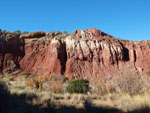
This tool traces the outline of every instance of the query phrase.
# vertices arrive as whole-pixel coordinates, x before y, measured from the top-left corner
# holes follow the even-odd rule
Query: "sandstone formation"
[[[23,57],[25,54],[25,49],[24,51],[25,44],[24,39],[19,38],[19,35],[18,34],[14,34],[0,31],[0,70],[1,72],[6,69],[10,67],[11,64],[10,61],[16,65],[16,68],[20,68],[19,66],[19,62],[22,57],[23,59]]]
[[[30,38],[39,38],[47,35],[46,34],[46,33],[42,31],[38,31],[40,32],[29,32],[31,33],[21,35],[20,38],[27,38],[25,39]]]
[[[2,72],[7,65],[7,61],[11,60],[15,62],[15,63],[22,71],[27,72],[41,74],[56,74],[58,75],[63,74],[68,77],[72,77],[81,76],[87,78],[89,78],[96,74],[99,74],[105,76],[110,76],[122,74],[126,71],[131,70],[135,72],[140,75],[146,75],[150,68],[150,41],[135,41],[123,40],[115,38],[103,32],[96,29],[89,29],[85,30],[77,30],[72,33],[73,34],[57,33],[32,32],[26,35],[22,35],[18,38],[11,38],[6,41],[6,36],[1,33],[0,36],[0,59],[1,61],[0,68]]]

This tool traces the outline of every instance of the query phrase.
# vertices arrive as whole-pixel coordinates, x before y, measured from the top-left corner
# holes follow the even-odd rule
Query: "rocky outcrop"
[[[24,48],[25,44],[24,39],[19,38],[20,35],[7,32],[1,32],[0,30],[0,70],[1,72],[6,69],[11,68],[9,67],[13,64],[12,63],[17,67],[15,68],[20,68],[19,62],[22,57],[23,59],[24,54],[25,56],[25,52]]]
[[[39,38],[47,35],[46,34],[46,33],[42,31],[38,31],[40,32],[32,32],[25,34],[21,35],[20,38]]]
[[[145,75],[149,71],[150,65],[150,41],[131,41],[114,38],[110,35],[96,29],[89,29],[85,30],[76,30],[72,34],[58,33],[41,33],[44,35],[33,35],[37,33],[30,33],[24,36],[20,36],[19,40],[25,40],[24,51],[24,55],[17,60],[18,64],[22,71],[27,72],[41,74],[56,74],[58,75],[63,74],[68,77],[72,77],[81,76],[87,78],[89,78],[96,74],[99,74],[105,76],[111,76],[125,73],[125,71],[131,70],[140,75]],[[15,55],[17,53],[11,53]],[[17,46],[19,48],[22,46]]]

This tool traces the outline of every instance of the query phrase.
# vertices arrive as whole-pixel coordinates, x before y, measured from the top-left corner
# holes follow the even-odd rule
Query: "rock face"
[[[16,63],[21,70],[25,72],[35,73],[40,74],[56,74],[58,75],[63,74],[68,77],[72,77],[81,76],[87,78],[89,78],[96,74],[99,74],[105,76],[111,76],[125,73],[125,71],[131,70],[141,75],[145,75],[150,69],[150,41],[142,41],[138,42],[126,40],[117,39],[107,34],[96,29],[88,29],[86,30],[76,30],[72,34],[54,33],[43,33],[42,31],[41,36],[39,32],[30,33],[26,35],[22,35],[17,39],[19,43],[13,43],[13,45],[16,50],[11,50],[12,47],[5,48],[8,42],[6,41],[0,42],[4,46],[0,46],[1,62],[1,70],[3,70],[8,59],[2,53],[12,54],[10,55],[13,56],[12,61],[14,57]],[[11,52],[5,52],[10,48]],[[25,45],[23,42],[24,39]]]
[[[25,44],[24,39],[19,38],[19,35],[17,34],[15,34],[3,32],[0,31],[0,69],[1,73],[4,69],[10,68],[11,63],[9,62],[13,62],[14,64],[15,66],[16,64],[16,68],[20,68],[19,63],[20,59],[23,58],[24,54],[25,56],[25,52],[24,48]]]
[[[21,35],[20,38],[36,38],[34,37],[39,38],[47,35],[46,34],[46,33],[42,31],[38,31],[40,32],[31,32],[27,34]]]

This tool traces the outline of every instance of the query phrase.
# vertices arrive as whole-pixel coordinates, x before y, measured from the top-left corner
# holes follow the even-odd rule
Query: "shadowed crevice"
[[[133,49],[134,58],[134,62],[136,62],[137,58],[135,49],[134,51]]]
[[[58,51],[58,57],[60,61],[61,67],[61,74],[63,75],[65,73],[66,69],[67,55],[66,47],[66,43],[65,42],[61,42],[60,40],[60,47]]]
[[[129,53],[128,47],[127,49],[120,41],[120,43],[123,49],[123,60],[126,62],[130,60]]]

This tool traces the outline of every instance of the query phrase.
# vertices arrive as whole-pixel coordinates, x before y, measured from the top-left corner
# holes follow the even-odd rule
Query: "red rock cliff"
[[[24,48],[25,44],[24,39],[19,38],[19,35],[17,34],[8,33],[6,32],[1,32],[0,30],[0,72],[1,72],[6,69],[10,67],[11,63],[12,60],[13,64],[14,62],[15,68],[20,68],[19,66],[19,62],[22,57],[23,59],[24,54],[25,56],[25,52]]]
[[[81,76],[89,78],[95,74],[99,74],[107,76],[116,75],[121,74],[125,72],[125,70],[132,70],[142,75],[146,74],[149,70],[150,66],[150,41],[133,41],[117,39],[107,34],[96,29],[88,29],[86,30],[75,30],[72,34],[54,33],[33,32],[26,35],[21,35],[19,39],[25,40],[24,51],[24,56],[20,58],[17,62],[22,71],[41,74],[63,74],[68,77],[77,76]],[[1,68],[4,61],[8,59],[3,56],[5,58],[1,58],[2,65],[1,63]],[[12,49],[11,55],[17,56]],[[17,47],[19,49],[21,45]]]

